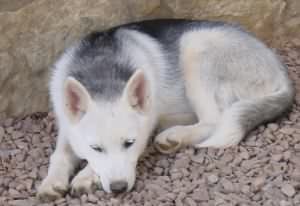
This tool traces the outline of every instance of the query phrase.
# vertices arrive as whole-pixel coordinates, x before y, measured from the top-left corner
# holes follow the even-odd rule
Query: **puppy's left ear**
[[[141,70],[137,70],[132,76],[128,82],[125,89],[125,96],[127,99],[130,106],[136,111],[144,113],[148,111],[150,106],[150,92],[149,83],[143,71]]]

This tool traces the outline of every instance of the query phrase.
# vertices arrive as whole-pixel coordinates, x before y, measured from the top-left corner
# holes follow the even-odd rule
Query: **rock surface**
[[[74,1],[68,0],[52,1],[44,0],[22,1],[13,0],[8,5],[7,1],[0,1],[0,63],[0,117],[20,115],[31,113],[37,111],[46,111],[48,108],[48,90],[49,68],[54,61],[64,48],[89,31],[109,27],[121,23],[151,15],[152,10],[159,7],[159,0],[149,1],[139,1],[138,5],[129,0],[124,3],[120,1],[96,0],[78,0]]]
[[[137,1],[133,0],[118,1],[114,0],[78,0],[74,1],[68,0],[53,1],[43,0],[14,0],[8,1],[0,0],[0,72],[0,117],[22,115],[34,112],[48,110],[48,90],[49,68],[54,61],[64,48],[83,35],[92,30],[105,28],[122,23],[136,20],[160,17],[180,17],[200,19],[216,19],[240,23],[266,41],[277,44],[278,37],[290,38],[295,43],[299,42],[300,24],[300,0],[255,0],[251,1],[241,0],[226,0],[222,1],[214,0],[209,1],[203,0],[154,0],[150,1],[144,0]]]

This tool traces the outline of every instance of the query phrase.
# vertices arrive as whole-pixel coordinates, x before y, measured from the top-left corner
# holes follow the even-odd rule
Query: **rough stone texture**
[[[300,2],[297,0],[255,0],[251,1],[243,0],[225,0],[221,1],[217,0],[212,0],[208,1],[204,0],[191,0],[187,1],[181,0],[167,0],[163,2],[171,9],[173,14],[180,17],[202,19],[224,20],[231,22],[238,22],[252,32],[256,33],[261,38],[268,42],[276,43],[278,36],[290,36],[291,38],[299,36],[300,30]]]
[[[251,133],[237,146],[225,149],[200,148],[202,149],[184,148],[174,154],[166,155],[160,154],[150,145],[139,162],[137,170],[137,180],[135,186],[131,192],[117,195],[108,194],[99,189],[90,194],[85,194],[80,197],[72,197],[68,194],[64,197],[53,202],[41,204],[35,197],[36,189],[46,175],[50,156],[54,148],[57,131],[52,113],[36,113],[30,116],[0,120],[0,206],[81,206],[142,206],[198,206],[296,206],[300,205],[300,86],[300,50],[286,45],[286,49],[282,52],[284,61],[288,66],[289,72],[296,88],[296,100],[292,108],[291,112],[269,124],[262,125]]]
[[[300,46],[300,0],[225,0],[221,1],[217,0],[208,1],[204,0],[127,0],[122,1],[112,0],[28,0],[0,0],[0,72],[0,117],[20,115],[38,111],[46,111],[48,107],[48,93],[47,89],[49,74],[49,67],[64,48],[83,35],[92,30],[106,28],[118,24],[131,21],[159,17],[180,17],[200,19],[216,19],[240,23],[266,41],[276,44],[279,37],[283,37],[291,39],[295,45]]]
[[[0,2],[0,63],[0,113],[3,117],[9,115],[18,115],[27,114],[36,111],[46,111],[48,108],[48,90],[49,68],[61,51],[73,41],[89,31],[108,27],[150,15],[153,9],[159,7],[159,0],[149,1],[143,0],[136,4],[134,1],[82,0],[78,0],[74,1],[70,0],[44,0],[24,1],[6,1],[4,0]]]
[[[28,4],[34,1],[35,0],[21,0],[23,1],[17,0],[0,0],[0,12],[11,11],[15,11],[21,8],[26,6]]]

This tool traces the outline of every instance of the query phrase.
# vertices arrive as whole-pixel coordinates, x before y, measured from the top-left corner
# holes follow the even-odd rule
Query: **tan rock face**
[[[21,7],[19,1],[10,1],[10,4],[0,2],[0,8],[2,8],[0,15],[0,67],[1,71],[0,80],[0,112],[2,116],[13,115],[20,115],[38,111],[46,111],[48,108],[48,90],[49,68],[63,49],[84,34],[92,30],[103,28],[126,22],[134,18],[138,19],[143,15],[148,15],[153,9],[159,7],[159,1],[144,2],[142,7],[136,6],[135,10],[140,8],[142,12],[129,11],[133,2],[121,3],[121,1],[95,0],[61,0],[57,1],[41,0],[35,0],[26,4],[23,1],[23,7]],[[3,11],[5,7],[10,12]]]
[[[255,0],[251,1],[243,0],[213,0],[209,1],[203,0],[138,0],[126,0],[122,1],[112,0],[56,0],[52,1],[46,0],[0,0],[0,117],[27,114],[32,112],[48,110],[48,90],[49,68],[64,48],[83,35],[93,30],[106,28],[115,25],[136,20],[159,17],[180,17],[200,19],[215,19],[241,23],[249,30],[256,33],[260,37],[267,41],[275,43],[278,36],[293,38],[300,34],[300,0]]]
[[[286,6],[286,2],[282,0],[275,0],[271,1],[267,0],[254,0],[250,1],[244,0],[225,0],[221,1],[217,0],[212,0],[208,1],[204,0],[192,0],[187,3],[183,0],[166,0],[166,4],[170,7],[177,16],[189,18],[204,19],[209,18],[207,19],[223,20],[231,22],[237,22],[241,24],[262,38],[267,39],[272,39],[275,25],[277,23],[282,19],[283,11],[285,11]]]

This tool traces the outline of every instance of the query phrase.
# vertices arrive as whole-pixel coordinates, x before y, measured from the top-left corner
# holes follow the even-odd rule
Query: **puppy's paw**
[[[61,180],[57,178],[53,178],[47,177],[48,178],[44,179],[38,190],[37,196],[40,201],[46,202],[53,201],[57,199],[62,198],[68,190],[68,182],[66,181]]]
[[[186,128],[181,126],[175,126],[177,127],[173,127],[164,131],[157,136],[154,141],[155,147],[162,153],[169,154],[174,152],[180,149],[183,144],[183,138],[185,138],[186,134]]]
[[[92,192],[100,187],[100,178],[95,175],[89,175],[83,172],[81,172],[76,176],[75,176],[71,183],[71,195],[74,196],[80,196],[83,194]]]

